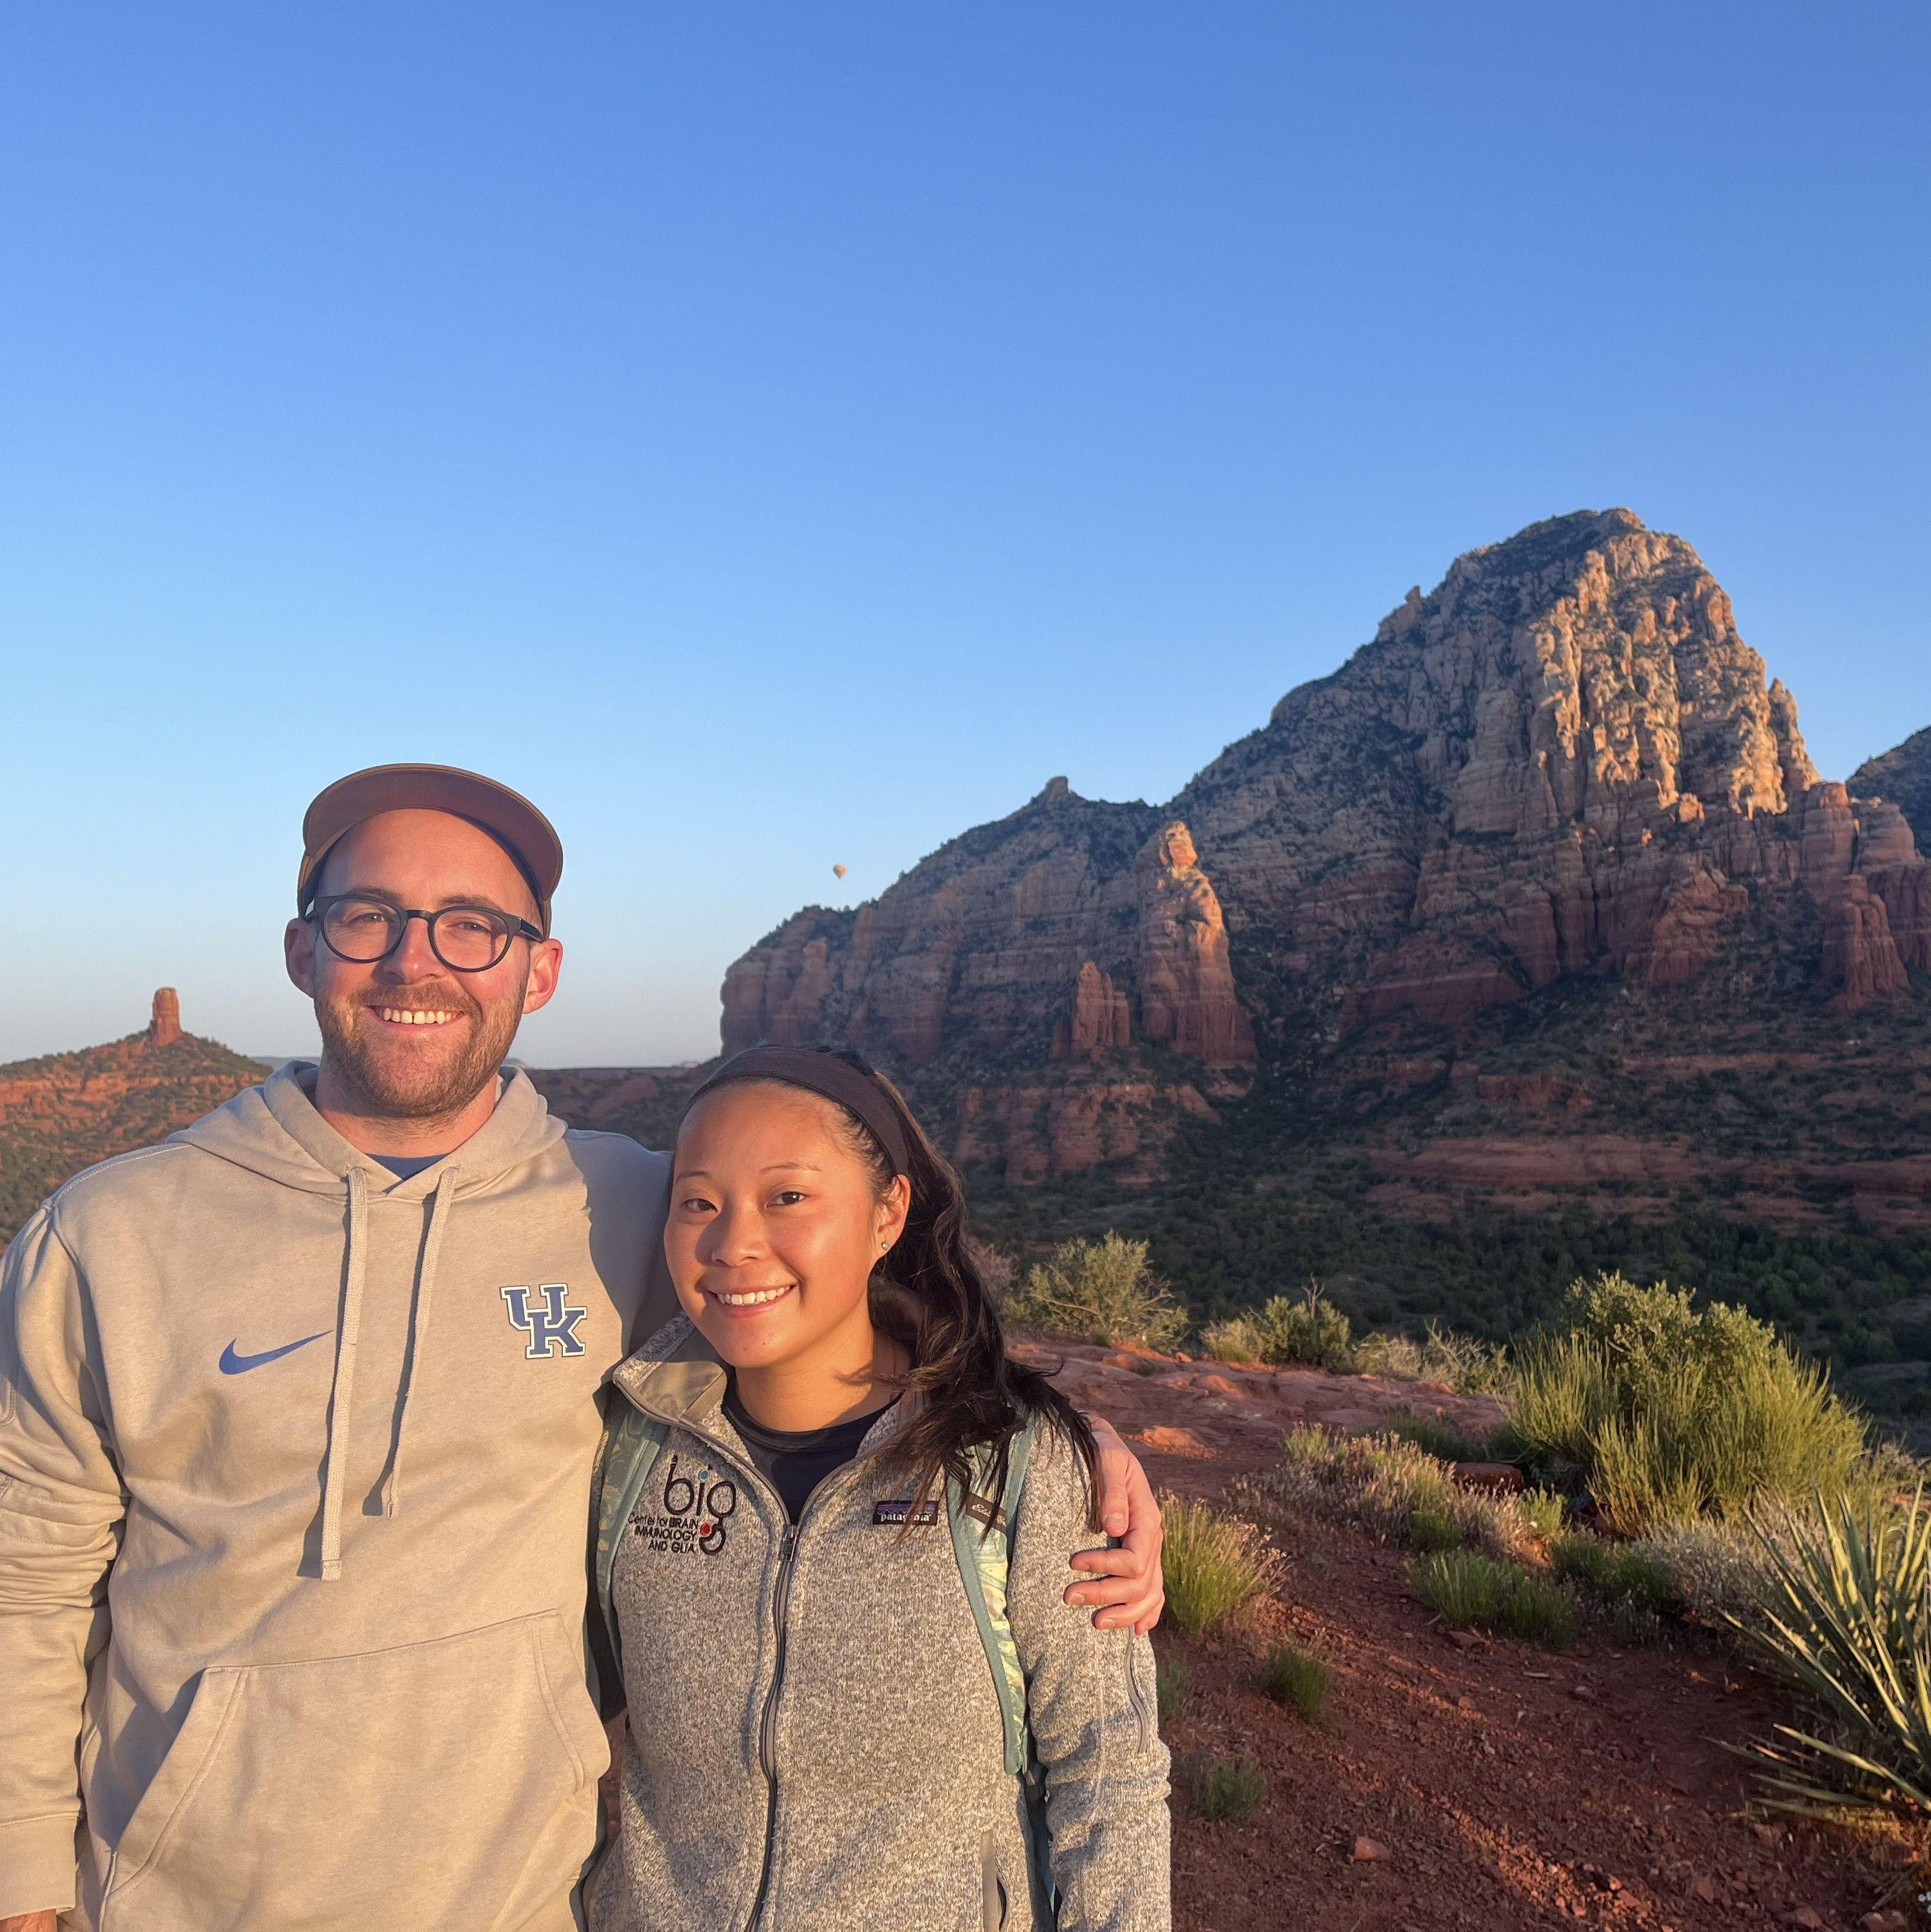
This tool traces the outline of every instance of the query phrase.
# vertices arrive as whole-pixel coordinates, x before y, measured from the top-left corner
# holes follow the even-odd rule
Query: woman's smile
[[[734,1313],[748,1313],[769,1306],[796,1291],[796,1282],[788,1282],[769,1287],[728,1291],[706,1288],[703,1291],[709,1299]]]

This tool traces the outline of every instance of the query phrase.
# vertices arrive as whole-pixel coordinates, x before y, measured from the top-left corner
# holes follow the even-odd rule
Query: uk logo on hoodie
[[[505,1300],[511,1325],[529,1337],[525,1352],[527,1359],[547,1359],[558,1353],[566,1357],[583,1355],[586,1348],[576,1331],[589,1312],[586,1306],[567,1305],[568,1284],[553,1283],[542,1285],[534,1292],[543,1298],[541,1306],[532,1305],[532,1289],[526,1285],[502,1287],[499,1292]]]

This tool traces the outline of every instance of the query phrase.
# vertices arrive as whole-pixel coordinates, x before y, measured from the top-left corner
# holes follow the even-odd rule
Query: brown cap
[[[418,808],[444,812],[474,822],[502,844],[522,870],[537,902],[542,930],[550,932],[551,898],[562,875],[563,856],[559,838],[549,821],[532,803],[507,786],[472,772],[433,764],[400,764],[370,768],[346,776],[327,787],[309,806],[302,822],[304,850],[298,878],[298,913],[306,913],[313,897],[314,881],[329,849],[355,826],[380,813]]]

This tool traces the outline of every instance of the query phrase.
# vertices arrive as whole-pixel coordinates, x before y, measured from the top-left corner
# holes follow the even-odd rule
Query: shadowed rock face
[[[1850,776],[1846,788],[1858,800],[1883,799],[1897,806],[1920,842],[1931,843],[1931,728],[1927,726],[1891,751],[1867,762]]]
[[[1414,590],[1337,673],[1289,693],[1265,726],[1224,752],[1164,808],[1085,801],[1057,779],[1012,817],[957,838],[856,911],[804,911],[733,964],[724,986],[726,1049],[762,1039],[849,1040],[956,1106],[960,1158],[1000,1160],[1018,1178],[1117,1159],[1147,1173],[1171,1124],[1242,1088],[1256,1062],[1255,1021],[1318,1004],[1341,1029],[1399,1014],[1452,1025],[1581,971],[1606,971],[1671,986],[1702,974],[1758,893],[1804,892],[1822,916],[1819,992],[1852,1006],[1902,989],[1910,970],[1931,970],[1931,872],[1918,857],[1906,806],[1821,781],[1804,746],[1792,698],[1738,633],[1728,598],[1687,544],[1615,509],[1557,518],[1458,559],[1432,595]],[[1875,761],[1894,792],[1931,807],[1931,732],[1918,757]]]

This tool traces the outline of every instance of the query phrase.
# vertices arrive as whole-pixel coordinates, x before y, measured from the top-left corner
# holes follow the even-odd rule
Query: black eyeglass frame
[[[472,973],[490,970],[503,962],[515,938],[521,937],[536,943],[547,937],[541,929],[528,921],[496,907],[478,904],[458,904],[433,910],[403,908],[371,892],[353,892],[328,896],[316,899],[304,916],[313,924],[318,937],[332,954],[349,964],[377,964],[392,956],[403,944],[409,922],[418,918],[424,921],[431,951],[439,963],[453,972]],[[382,907],[397,915],[398,922],[389,946],[373,958],[361,958],[343,952],[329,938],[325,926],[325,916],[329,908],[352,901]],[[508,924],[501,947],[493,958],[482,965],[463,966],[446,958],[438,941],[437,925],[444,916],[464,913],[483,913]]]

